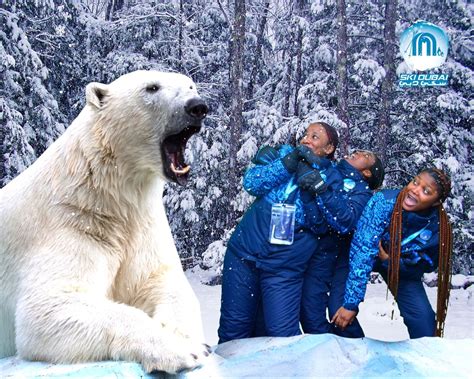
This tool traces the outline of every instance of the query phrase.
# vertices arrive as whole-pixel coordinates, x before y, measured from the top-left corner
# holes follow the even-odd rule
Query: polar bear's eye
[[[161,88],[157,85],[153,84],[154,85],[150,85],[146,87],[146,91],[151,93],[156,92]]]

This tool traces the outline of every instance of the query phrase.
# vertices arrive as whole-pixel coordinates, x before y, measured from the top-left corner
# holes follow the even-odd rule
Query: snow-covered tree
[[[453,182],[453,196],[447,200],[448,211],[455,226],[455,272],[472,273],[474,260],[473,193],[472,131],[473,83],[472,10],[465,1],[399,0],[395,1],[329,0],[248,0],[244,2],[215,0],[114,1],[110,0],[8,0],[0,3],[0,154],[0,183],[1,187],[32,163],[73,119],[84,105],[84,87],[90,81],[109,82],[127,72],[139,69],[155,69],[181,72],[193,78],[211,109],[202,131],[189,140],[185,158],[193,167],[188,186],[167,185],[165,199],[172,230],[183,262],[188,266],[200,263],[218,275],[226,244],[232,230],[253,199],[241,188],[241,177],[257,149],[264,144],[276,145],[296,142],[310,121],[324,120],[337,127],[343,137],[340,151],[354,148],[377,149],[384,155],[386,167],[385,187],[402,187],[422,166],[435,165],[449,171]],[[406,28],[421,18],[435,23],[449,33],[450,43],[447,63],[432,72],[449,74],[448,87],[400,89],[397,84],[397,75],[408,70],[399,53],[399,37]],[[229,182],[229,156],[233,157],[233,179]],[[245,15],[245,27],[238,30],[239,23],[233,22]],[[240,120],[239,132],[232,134],[236,120]],[[233,70],[238,62],[240,74]]]
[[[51,91],[48,80],[50,73],[49,69],[44,65],[41,52],[34,49],[32,39],[38,38],[39,32],[35,32],[36,22],[29,17],[34,17],[40,19],[47,18],[54,6],[36,5],[25,2],[19,1],[9,7],[7,3],[2,5],[0,9],[0,23],[4,26],[0,32],[0,68],[2,75],[0,87],[0,119],[1,125],[0,156],[1,187],[32,163],[60,134],[64,129],[64,118],[59,111],[58,103]]]

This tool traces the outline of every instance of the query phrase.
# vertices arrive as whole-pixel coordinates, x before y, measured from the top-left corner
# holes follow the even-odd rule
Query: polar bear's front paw
[[[210,346],[179,336],[168,333],[166,335],[158,341],[153,341],[152,345],[154,345],[150,351],[142,357],[141,362],[146,372],[159,371],[164,371],[173,374],[186,369],[192,369],[202,365],[204,358],[210,354]]]
[[[204,333],[200,324],[195,323],[195,326],[191,323],[182,323],[184,322],[178,323],[173,321],[169,320],[155,320],[161,328],[167,332],[183,338],[192,339],[196,341],[204,341]]]

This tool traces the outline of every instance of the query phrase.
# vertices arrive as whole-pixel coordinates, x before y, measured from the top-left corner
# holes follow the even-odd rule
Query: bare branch
[[[412,177],[413,175],[413,174],[406,171],[402,169],[387,169],[385,170],[386,174],[400,172],[407,176],[408,177]]]
[[[58,48],[58,45],[50,41],[39,38],[38,37],[37,35],[35,38],[35,40],[36,40],[45,44],[46,44],[55,49]],[[44,55],[43,53],[42,55]]]
[[[121,17],[121,18],[114,21],[110,21],[111,25],[123,27],[127,27],[128,26],[123,24],[135,21],[145,20],[151,18],[161,18],[159,17],[167,18],[175,20],[177,20],[176,16],[168,12],[155,12],[157,13],[152,13],[144,15],[136,16],[136,15]]]
[[[378,119],[378,117],[373,117],[373,118],[362,120],[363,121],[354,122],[355,126],[361,125],[364,124],[375,121],[379,120]]]
[[[229,21],[229,17],[228,17],[227,13],[223,7],[220,0],[217,0],[219,7],[222,12],[227,23],[231,31],[232,29],[232,25]]]
[[[360,34],[352,34],[347,36],[351,38],[353,37],[356,38],[363,38],[374,39],[381,42],[384,42],[384,39],[380,37],[373,36]]]

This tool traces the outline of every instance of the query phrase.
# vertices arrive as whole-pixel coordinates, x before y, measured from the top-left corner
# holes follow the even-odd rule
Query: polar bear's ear
[[[86,87],[86,99],[87,103],[99,109],[102,107],[104,98],[108,93],[108,86],[104,84],[96,82],[91,82]]]

